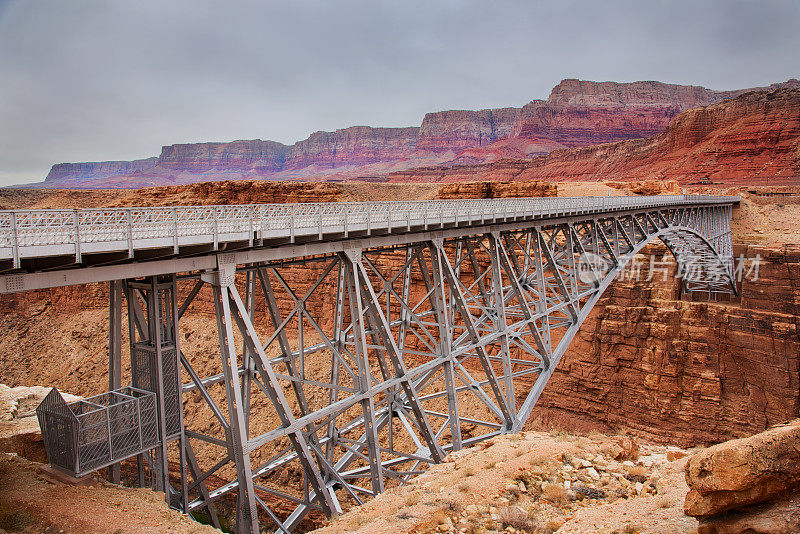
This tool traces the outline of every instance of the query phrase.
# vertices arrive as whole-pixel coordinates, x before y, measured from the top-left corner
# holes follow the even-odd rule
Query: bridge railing
[[[706,195],[661,195],[636,197],[597,197],[452,200],[236,205],[114,208],[67,210],[36,210],[0,211],[0,259],[12,259],[17,266],[21,257],[74,253],[79,261],[81,252],[105,251],[103,243],[132,252],[136,248],[149,248],[174,245],[175,249],[185,244],[214,243],[244,239],[252,241],[254,234],[267,237],[321,234],[332,229],[355,231],[450,224],[459,225],[525,219],[547,218],[564,215],[688,204],[725,204],[738,201],[740,197],[725,197]]]

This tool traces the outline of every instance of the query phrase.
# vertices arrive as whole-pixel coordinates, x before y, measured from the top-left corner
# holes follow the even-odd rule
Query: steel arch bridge
[[[358,503],[442,460],[446,454],[495,435],[521,430],[571,341],[607,287],[643,247],[655,239],[663,241],[675,257],[686,290],[735,294],[730,219],[738,197],[678,196],[197,207],[103,210],[0,212],[0,267],[9,270],[0,279],[1,293],[109,280],[109,388],[121,388],[122,319],[123,299],[127,306],[133,387],[156,392],[160,442],[154,450],[137,450],[139,481],[166,492],[168,503],[188,513],[204,512],[217,527],[218,500],[235,493],[237,531],[258,533],[261,520],[284,532],[293,531],[310,512],[332,515],[341,512],[343,503]],[[204,376],[181,351],[179,321],[203,291],[210,293],[218,328],[220,373]],[[211,414],[215,425],[198,428],[182,407],[189,396]],[[197,447],[218,451],[214,465],[199,465]],[[106,462],[113,480],[119,480],[119,459],[111,454]],[[170,478],[169,455],[179,459],[180,470]]]

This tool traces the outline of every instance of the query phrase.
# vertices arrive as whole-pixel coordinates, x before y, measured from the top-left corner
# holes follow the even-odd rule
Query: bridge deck
[[[156,260],[196,257],[222,251],[266,248],[284,245],[333,241],[381,235],[395,235],[446,229],[465,228],[659,207],[731,204],[739,201],[739,197],[702,195],[663,195],[635,197],[594,197],[416,201],[412,202],[374,202],[111,208],[70,210],[36,210],[0,211],[0,273],[25,273]],[[1,292],[11,290],[8,280]]]

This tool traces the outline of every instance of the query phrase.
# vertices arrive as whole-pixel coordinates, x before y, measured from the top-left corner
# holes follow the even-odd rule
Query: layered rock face
[[[688,108],[707,105],[735,96],[737,92],[732,91],[726,92],[713,91],[702,87],[674,85],[657,82],[637,82],[625,84],[610,82],[592,82],[571,79],[563,81],[553,89],[547,101],[533,101],[521,109],[519,121],[515,132],[517,136],[530,139],[549,138],[567,147],[583,146],[636,138],[650,137],[664,130],[675,116]]]
[[[419,129],[415,127],[403,128],[374,128],[366,126],[357,126],[330,132],[316,132],[307,139],[297,143],[289,149],[284,169],[291,170],[300,169],[314,165],[334,167],[350,165],[355,166],[409,157],[416,146]]]
[[[464,110],[447,111],[426,114],[420,127],[417,148],[423,150],[429,150],[460,151],[469,148],[487,146],[497,141],[511,136],[518,119],[519,108],[502,108],[476,111]]]
[[[228,143],[202,143],[170,145],[162,148],[162,153],[153,166],[184,171],[206,171],[212,169],[240,169],[263,175],[284,170],[295,170],[314,165],[325,167],[367,164],[408,155],[414,148],[419,128],[373,128],[365,126],[357,126],[332,132],[315,132],[307,139],[290,146],[272,141],[252,140],[241,140]]]
[[[241,140],[228,143],[204,143],[178,144],[162,147],[162,152],[156,162],[160,167],[202,171],[212,168],[231,168],[248,169],[260,171],[276,171],[281,169],[285,160],[288,147],[277,142],[257,140]]]
[[[137,171],[153,167],[157,163],[158,158],[153,157],[144,159],[129,161],[115,161],[72,163],[61,163],[53,166],[45,179],[45,182],[57,182],[65,187],[70,185],[70,182],[77,182],[133,173]]]
[[[762,91],[770,88],[735,91],[714,91],[701,87],[673,85],[656,82],[617,83],[613,82],[591,82],[569,79],[555,87],[547,100],[535,100],[520,108],[515,107],[479,110],[452,110],[426,114],[420,127],[396,128],[351,127],[330,132],[318,132],[290,146],[272,141],[255,140],[167,145],[159,157],[131,162],[107,162],[55,165],[43,185],[49,187],[136,187],[234,179],[266,178],[276,180],[296,178],[345,180],[434,164],[457,170],[463,165],[492,162],[504,158],[528,158],[560,149],[646,137],[662,132],[678,114],[689,108],[711,104],[747,91]],[[800,87],[800,81],[791,80],[771,87]],[[625,145],[619,149],[636,151],[638,145]]]
[[[579,331],[540,399],[537,409],[544,421],[609,430],[630,429],[651,439],[688,447],[751,434],[796,416],[800,407],[800,337],[798,327],[800,296],[800,246],[737,246],[734,252],[750,258],[762,257],[757,280],[742,279],[740,303],[720,304],[679,300],[673,265],[664,247],[652,245],[638,263],[643,268],[639,281],[620,279],[610,286]]]
[[[536,158],[503,160],[488,164],[453,167],[441,166],[407,170],[391,174],[391,181],[528,180],[577,181],[654,179],[662,181],[673,180],[683,184],[704,181],[731,184],[746,183],[795,184],[800,173],[800,89],[780,89],[772,92],[750,92],[715,105],[690,109],[677,116],[665,131],[653,137],[594,146],[560,150]]]

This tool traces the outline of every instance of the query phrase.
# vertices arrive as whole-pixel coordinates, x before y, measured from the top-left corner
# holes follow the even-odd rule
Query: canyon
[[[64,188],[129,188],[237,179],[304,180],[383,180],[388,173],[436,165],[455,173],[465,166],[488,163],[509,158],[529,158],[564,149],[649,137],[662,133],[679,114],[691,108],[701,108],[750,92],[761,92],[800,87],[800,81],[793,79],[769,86],[731,91],[714,91],[702,87],[677,85],[651,81],[626,83],[585,81],[568,78],[557,85],[546,100],[534,100],[523,106],[480,110],[453,110],[428,113],[419,127],[387,128],[356,126],[329,132],[315,132],[306,139],[291,145],[261,139],[165,145],[159,156],[132,161],[114,161],[55,164],[44,181],[31,187]],[[412,174],[415,179],[426,174],[423,170]]]
[[[696,301],[681,295],[673,275],[675,266],[664,247],[653,243],[637,258],[645,274],[637,280],[624,276],[612,285],[590,315],[544,391],[522,438],[507,437],[486,446],[501,445],[495,455],[518,446],[517,439],[554,448],[553,455],[582,454],[595,459],[613,448],[613,438],[597,434],[626,434],[656,445],[642,445],[649,458],[681,453],[676,447],[697,447],[751,434],[796,416],[800,405],[800,339],[797,322],[800,300],[800,237],[796,222],[800,216],[800,204],[795,197],[770,197],[771,188],[750,193],[751,187],[716,191],[744,195],[732,221],[737,254],[762,258],[758,278],[744,277],[739,298],[720,302]],[[160,205],[369,200],[396,198],[491,198],[591,194],[672,193],[678,186],[676,182],[604,183],[513,181],[401,184],[229,181],[131,190],[77,191],[8,190],[0,191],[0,203],[4,208]],[[107,284],[95,284],[0,296],[5,315],[0,321],[0,382],[13,386],[50,384],[68,393],[88,396],[106,389],[108,333]],[[670,492],[668,509],[660,488],[672,487],[682,479],[681,463],[654,463],[644,474],[665,479],[655,492],[638,494],[635,483],[620,483],[632,497],[612,502],[621,517],[636,510],[655,525],[665,520],[695,525],[681,511],[681,490]],[[192,364],[210,375],[221,370],[210,295],[203,291],[181,322],[181,347]],[[579,532],[602,512],[587,501],[570,501],[548,512],[569,531]],[[311,284],[323,265],[281,267],[286,282],[299,291]],[[197,429],[209,429],[214,419],[194,394],[186,396],[185,417]],[[252,433],[261,433],[273,427],[267,402],[253,405]],[[269,481],[292,487],[299,475],[287,469]],[[213,465],[215,449],[199,446],[196,454],[201,465]],[[18,479],[27,468],[22,460],[5,460],[4,467]],[[474,450],[462,459],[453,457],[452,463],[491,461]],[[295,303],[285,294],[277,294],[278,304],[286,313]],[[352,518],[370,514],[371,504],[344,517],[348,529]],[[442,498],[455,499],[463,491],[440,487]],[[326,365],[310,356],[306,362],[310,372]],[[253,454],[253,461],[265,461],[271,451],[262,449]],[[321,526],[320,518],[312,515],[302,528]],[[564,439],[563,432],[576,432],[595,437]],[[403,261],[401,252],[383,259],[389,264]],[[192,289],[188,283],[179,283],[180,299]],[[131,374],[124,355],[123,383]],[[263,329],[265,317],[259,312],[256,326]],[[646,275],[651,265],[657,266],[652,281]],[[494,468],[480,476],[495,477]],[[525,452],[538,458],[538,448]],[[114,497],[129,503],[133,496]],[[324,288],[333,296],[334,284]],[[585,443],[576,450],[572,442]]]
[[[544,392],[536,411],[541,423],[583,430],[630,431],[657,442],[690,446],[710,443],[755,432],[791,417],[800,408],[800,339],[797,331],[800,300],[800,243],[795,222],[800,215],[800,203],[747,194],[733,217],[736,254],[762,258],[758,280],[743,279],[740,299],[732,302],[696,302],[680,297],[676,281],[672,276],[616,281],[594,309]],[[107,304],[106,286],[90,285],[3,296],[0,300],[6,313],[1,323],[6,334],[0,342],[0,381],[12,385],[51,384],[73,394],[89,395],[103,388],[108,328],[103,318]],[[342,200],[393,197],[399,186],[391,184],[369,184],[366,190],[351,189],[350,184],[226,182],[117,192],[105,199],[105,205],[173,205],[177,203]],[[412,191],[426,198],[539,196],[574,194],[582,184],[529,182],[444,184],[435,190],[428,183]],[[214,360],[213,340],[200,333],[212,331],[210,302],[201,299],[200,316],[187,322],[186,352],[208,365]],[[310,284],[317,266],[287,268],[285,275],[289,283]],[[642,266],[649,266],[651,259],[675,269],[663,246],[651,245],[641,257]],[[0,197],[9,208],[21,205],[21,197],[38,193],[31,191]],[[61,207],[65,200],[54,192],[51,204],[45,196],[36,202],[37,207]],[[602,185],[609,194],[630,193],[622,186]],[[98,205],[91,193],[86,193],[89,204]],[[279,304],[293,306],[289,298]]]
[[[268,141],[171,145],[156,159],[54,168],[47,189],[0,189],[0,209],[204,205],[597,195],[674,194],[682,191],[743,195],[732,222],[735,255],[759,260],[758,277],[746,269],[738,297],[714,302],[682,294],[674,275],[676,266],[663,245],[652,243],[636,258],[641,277],[622,276],[610,286],[583,325],[545,389],[522,436],[508,436],[487,444],[508,456],[521,442],[549,446],[565,465],[578,453],[582,462],[605,462],[618,434],[641,441],[645,457],[660,459],[644,471],[656,490],[640,491],[634,482],[589,483],[589,492],[625,490],[627,497],[595,507],[570,501],[550,513],[563,532],[581,532],[594,521],[609,521],[602,507],[610,506],[621,529],[626,513],[642,514],[655,530],[665,520],[690,532],[698,522],[683,515],[681,499],[688,489],[682,479],[683,463],[665,458],[690,453],[686,450],[752,434],[797,416],[800,405],[800,221],[800,89],[784,88],[730,95],[653,83],[604,84],[565,79],[547,101],[521,108],[429,114],[420,128],[374,129],[360,126],[330,133],[320,132],[291,147]],[[0,383],[12,386],[53,386],[70,394],[89,396],[107,389],[108,287],[102,283],[1,296]],[[194,367],[210,374],[221,371],[211,296],[203,290],[180,323],[181,347]],[[27,460],[41,461],[41,446],[0,440],[0,452],[12,450],[28,460],[0,456],[0,469],[34,487]],[[324,266],[313,264],[280,267],[285,280],[300,293],[311,284]],[[214,418],[194,393],[185,398],[185,414],[193,429],[209,430]],[[276,425],[270,405],[262,400],[253,406],[252,433],[266,432]],[[435,470],[446,474],[463,463],[497,462],[475,449]],[[560,480],[572,475],[536,455],[522,459]],[[286,468],[269,480],[290,488],[300,480],[298,472]],[[332,525],[350,528],[369,514],[371,503]],[[196,449],[200,465],[213,465],[218,450],[201,445]],[[285,314],[296,305],[286,293],[277,293],[277,303]],[[458,500],[464,491],[441,487],[437,499]],[[388,268],[402,264],[401,251],[381,257]],[[308,355],[308,372],[319,372],[327,363]],[[499,496],[489,499],[497,506],[515,497],[494,486]],[[273,451],[265,447],[253,453],[253,462],[265,461]],[[485,513],[457,512],[455,518],[497,515],[488,508]],[[321,516],[311,515],[301,529],[321,526]],[[130,380],[127,356],[123,354],[123,384]],[[191,291],[189,282],[179,282],[180,299]],[[336,285],[326,281],[322,293],[333,297]],[[314,302],[308,308],[318,316],[326,302]],[[266,316],[258,313],[256,328],[266,328]],[[413,280],[412,292],[421,292],[421,280]],[[312,404],[327,401],[314,395]],[[403,168],[424,161],[424,167]]]

